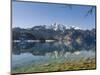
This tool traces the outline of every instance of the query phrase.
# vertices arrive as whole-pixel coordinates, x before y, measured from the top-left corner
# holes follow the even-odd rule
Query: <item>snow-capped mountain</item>
[[[66,29],[71,29],[72,28],[76,30],[81,29],[82,29],[82,28],[75,26],[69,26],[69,27],[66,25],[54,23],[55,24],[51,24],[51,27],[48,27],[56,31],[59,30],[64,31]]]
[[[70,26],[70,30],[72,28],[76,30],[82,29],[82,28],[75,26]]]
[[[53,25],[52,23],[50,28],[56,31],[59,30],[64,31],[66,28],[67,27],[61,24],[54,23]]]
[[[59,31],[59,30],[64,32],[66,29],[73,29],[77,30],[82,29],[82,28],[75,26],[71,26],[60,24],[59,24],[55,22],[56,23],[54,23],[50,25],[41,25],[33,27],[33,29],[37,30],[42,29],[51,29],[55,31]]]

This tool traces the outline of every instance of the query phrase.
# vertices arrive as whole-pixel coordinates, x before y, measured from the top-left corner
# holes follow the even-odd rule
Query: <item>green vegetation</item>
[[[59,62],[55,61],[56,62],[47,63],[38,65],[34,64],[30,65],[31,66],[26,66],[21,68],[17,68],[12,70],[12,73],[24,73],[35,72],[33,73],[40,72],[47,72],[60,71],[68,71],[72,70],[70,71],[75,70],[84,70],[95,69],[96,67],[95,58],[91,58],[83,59],[83,58],[80,60],[67,61],[61,62],[63,63]]]

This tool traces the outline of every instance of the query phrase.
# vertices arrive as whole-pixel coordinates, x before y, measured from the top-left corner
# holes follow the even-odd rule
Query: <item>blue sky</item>
[[[86,17],[83,16],[85,16],[87,11],[92,7],[90,6],[84,6],[76,5],[72,5],[72,8],[71,8],[67,5],[61,4],[57,4],[41,3],[25,2],[19,2],[13,1],[12,6],[13,6],[12,9],[12,27],[15,27],[28,28],[38,25],[51,25],[53,23],[63,24],[67,26],[75,26],[85,29],[90,29],[95,27],[95,11],[94,9],[93,14]]]

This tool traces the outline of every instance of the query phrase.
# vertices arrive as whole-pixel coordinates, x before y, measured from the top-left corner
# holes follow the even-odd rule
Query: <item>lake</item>
[[[76,44],[75,46],[62,41],[50,41],[52,42],[48,41],[50,42],[13,42],[12,57],[12,70],[17,69],[15,68],[20,68],[31,65],[32,64],[38,65],[40,64],[51,63],[55,61],[58,62],[63,63],[65,61],[74,61],[78,60],[91,58],[95,58],[95,49],[91,49],[82,47],[80,46],[76,47]]]

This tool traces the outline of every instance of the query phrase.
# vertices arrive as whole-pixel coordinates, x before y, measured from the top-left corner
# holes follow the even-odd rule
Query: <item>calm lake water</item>
[[[83,58],[85,59],[90,58],[95,58],[95,50],[93,49],[86,48],[79,46],[75,45],[74,47],[74,45],[70,45],[67,43],[59,41],[60,42],[46,42],[42,43],[36,42],[13,42],[12,58],[12,67],[13,69],[17,67],[21,67],[33,64],[39,64],[46,63],[50,62],[48,63],[55,61],[61,62],[65,61],[78,60],[79,60]]]

